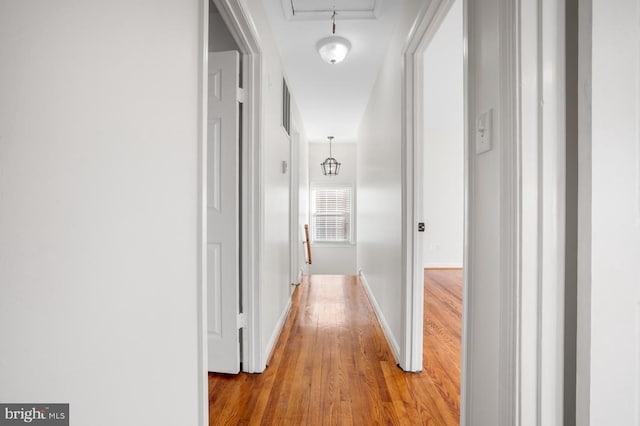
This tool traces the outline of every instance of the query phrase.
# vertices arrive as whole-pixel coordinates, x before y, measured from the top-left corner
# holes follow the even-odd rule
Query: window
[[[320,242],[351,242],[352,236],[352,191],[351,187],[328,187],[319,186],[312,188],[311,201],[312,227],[312,235],[313,241]]]

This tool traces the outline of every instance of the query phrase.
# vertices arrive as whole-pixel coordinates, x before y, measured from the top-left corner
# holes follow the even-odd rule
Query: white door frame
[[[590,377],[591,367],[591,296],[592,286],[591,282],[592,230],[592,117],[591,110],[593,43],[593,0],[578,0],[579,18],[579,32],[578,48],[579,52],[578,75],[578,88],[585,88],[578,91],[579,172],[578,191],[578,277],[577,300],[576,375],[576,424],[589,425],[591,417],[591,381]]]
[[[199,31],[200,39],[198,45],[200,52],[198,67],[198,164],[198,207],[197,250],[198,262],[197,269],[198,283],[196,292],[197,298],[196,314],[197,326],[197,363],[198,385],[197,393],[198,397],[198,426],[204,426],[208,424],[209,399],[208,390],[208,355],[207,333],[208,329],[207,318],[207,183],[206,169],[207,165],[208,90],[208,42],[209,20],[209,0],[201,0],[200,4]]]
[[[262,53],[255,27],[245,6],[240,2],[229,0],[213,0],[240,49],[242,57],[242,84],[244,89],[242,155],[242,186],[241,190],[242,214],[241,222],[242,232],[241,247],[242,299],[246,322],[243,332],[243,372],[259,372],[265,368],[261,365],[260,290],[259,281],[260,273],[262,230],[259,222],[263,214],[261,183],[261,159],[260,142],[262,138],[261,109],[261,85]],[[198,267],[199,283],[197,291],[197,311],[198,355],[197,366],[199,378],[198,394],[199,422],[201,426],[208,426],[208,391],[206,326],[206,289],[207,285],[206,254],[206,215],[207,107],[208,34],[209,22],[209,0],[200,0],[199,83],[199,128],[198,213]]]
[[[260,288],[259,281],[261,266],[261,245],[262,239],[261,219],[264,215],[262,198],[261,173],[262,168],[261,159],[262,121],[261,117],[262,55],[259,39],[248,11],[242,2],[231,0],[212,0],[217,8],[239,47],[242,55],[242,85],[244,89],[241,168],[242,183],[241,192],[242,213],[241,222],[242,235],[241,244],[242,303],[246,319],[243,335],[242,371],[254,373],[263,371],[261,348],[260,307]]]
[[[564,3],[553,0],[526,2],[519,0],[499,0],[500,68],[499,126],[496,130],[499,140],[514,143],[502,143],[500,163],[501,224],[500,239],[500,326],[499,335],[500,389],[498,413],[500,424],[562,424],[562,371],[563,365],[565,188],[564,49]],[[417,224],[422,218],[422,171],[423,53],[454,0],[433,0],[421,10],[404,49],[402,106],[403,112],[402,159],[403,173],[402,192],[403,327],[400,366],[407,371],[420,371],[422,367],[423,281],[421,247]],[[474,129],[476,110],[472,112],[475,68],[469,57],[468,37],[473,20],[472,1],[464,0],[465,172],[464,274],[461,393],[461,426],[473,422],[468,416],[474,395],[468,393],[467,382],[473,375],[475,350],[469,337],[477,332],[470,320],[475,298],[472,290],[474,273],[469,267],[473,254],[469,240],[473,224],[471,169],[470,129]]]
[[[296,125],[292,122],[291,133],[289,137],[290,151],[289,171],[290,175],[290,221],[289,225],[290,231],[290,280],[291,284],[300,284],[300,257],[301,245],[299,215],[300,215],[299,200],[299,191],[300,160],[299,145],[300,135]]]
[[[530,424],[564,425],[564,377],[565,303],[564,296],[565,274],[566,196],[566,37],[565,3],[554,0],[539,0],[535,2],[521,2],[518,35],[519,45],[515,46],[520,70],[516,69],[519,103],[516,107],[519,145],[519,201],[521,206],[517,217],[519,221],[519,270],[520,276],[516,312],[519,318],[519,326],[515,331],[519,345],[517,355],[520,401],[520,416],[523,422],[538,421]]]
[[[403,51],[403,80],[402,103],[403,124],[402,145],[402,188],[403,233],[402,249],[403,279],[404,285],[402,290],[403,312],[402,322],[404,331],[400,351],[400,366],[407,371],[422,371],[422,365],[424,276],[422,265],[422,252],[421,239],[417,229],[417,223],[422,221],[423,210],[422,155],[423,125],[424,55],[426,49],[455,0],[435,0],[430,2],[420,11],[419,16],[409,35],[409,40]]]

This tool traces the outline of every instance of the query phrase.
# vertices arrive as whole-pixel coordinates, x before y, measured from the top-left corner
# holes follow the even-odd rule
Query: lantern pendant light
[[[328,136],[330,147],[330,151],[329,156],[321,165],[323,175],[328,176],[334,176],[338,175],[341,163],[337,162],[337,160],[332,157],[332,140],[335,138],[332,136]]]

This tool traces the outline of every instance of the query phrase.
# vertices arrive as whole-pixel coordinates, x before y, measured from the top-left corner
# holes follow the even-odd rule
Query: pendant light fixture
[[[337,160],[332,157],[332,148],[331,150],[332,140],[335,138],[332,136],[328,136],[330,147],[330,151],[329,156],[321,165],[323,175],[328,176],[334,176],[338,175],[341,163],[337,162]]]
[[[336,64],[343,61],[351,48],[351,43],[346,38],[335,35],[336,25],[335,20],[336,16],[335,5],[332,16],[332,35],[322,39],[317,43],[316,47],[320,55],[324,61],[330,64]]]

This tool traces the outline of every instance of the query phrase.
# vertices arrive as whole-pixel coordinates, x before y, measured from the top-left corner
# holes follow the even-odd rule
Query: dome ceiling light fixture
[[[334,138],[333,136],[328,136],[330,147],[330,151],[329,156],[324,162],[320,164],[322,169],[323,175],[328,176],[337,176],[341,165],[336,159],[332,157],[331,145]]]
[[[329,64],[336,64],[343,61],[351,48],[351,43],[346,38],[335,35],[336,25],[335,21],[336,17],[336,12],[334,7],[332,18],[332,35],[324,38],[317,42],[316,47],[322,59]]]

